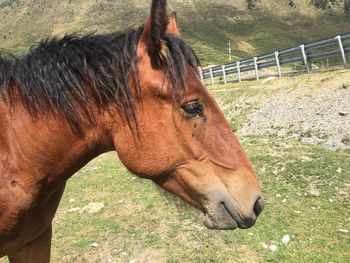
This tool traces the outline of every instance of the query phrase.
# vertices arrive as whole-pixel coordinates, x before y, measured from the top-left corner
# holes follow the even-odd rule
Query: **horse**
[[[0,257],[8,256],[10,263],[46,263],[50,261],[52,222],[68,179],[92,159],[105,152],[116,151],[123,164],[135,175],[151,180],[157,185],[203,212],[205,225],[211,229],[244,229],[253,226],[264,205],[259,183],[247,156],[231,129],[229,124],[213,97],[204,86],[198,74],[199,61],[193,50],[180,36],[175,13],[168,14],[166,0],[152,0],[150,15],[142,26],[119,33],[104,35],[93,34],[84,36],[68,35],[61,38],[50,38],[20,57],[9,56],[0,59]]]

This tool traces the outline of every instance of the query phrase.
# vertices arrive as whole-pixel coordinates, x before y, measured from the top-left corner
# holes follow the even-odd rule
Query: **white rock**
[[[333,199],[329,199],[329,202],[332,203],[334,202]]]
[[[307,156],[302,156],[301,158],[302,162],[311,162],[313,159]]]
[[[298,210],[294,210],[294,214],[295,213],[299,215],[302,213],[302,212]]]
[[[123,199],[119,199],[121,200],[118,200],[118,204],[124,204],[124,200]]]
[[[69,199],[70,204],[71,203],[75,202],[75,199],[71,198],[72,199]]]
[[[88,206],[83,207],[82,212],[86,212],[91,214],[99,212],[101,209],[105,207],[103,203],[94,203],[92,202],[87,205]]]
[[[316,197],[319,197],[320,195],[320,191],[316,189],[311,189],[310,192],[310,194]]]
[[[290,240],[290,236],[287,234],[282,237],[282,242],[283,244],[287,244]]]
[[[269,247],[272,252],[278,251],[276,250],[278,249],[276,245],[272,244],[274,245],[270,245],[270,247]]]
[[[280,194],[276,194],[276,197],[281,198],[281,195]]]
[[[287,201],[287,199],[285,198],[281,201],[284,203],[288,202]]]
[[[339,167],[336,171],[338,172],[336,173],[341,173],[342,171],[341,167],[340,169]]]
[[[248,232],[248,233],[249,236],[253,236],[255,234],[251,232]]]
[[[98,244],[96,243],[92,243],[91,246],[93,248],[97,248],[98,246]]]
[[[312,184],[309,186],[310,190],[310,194],[314,196],[318,197],[320,196],[320,192],[316,187],[314,184]]]
[[[343,229],[342,228],[338,229],[339,232],[344,233],[348,233],[348,230],[347,229]]]
[[[70,208],[68,211],[68,213],[76,212],[81,210],[81,208],[80,207],[76,207],[74,208]]]

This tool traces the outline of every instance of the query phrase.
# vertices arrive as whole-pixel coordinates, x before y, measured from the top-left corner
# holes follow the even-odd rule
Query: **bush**
[[[255,8],[255,0],[246,0],[246,3],[248,10],[251,10]]]
[[[329,6],[329,4],[334,4],[338,1],[336,0],[310,0],[311,4],[312,4],[316,7],[323,10],[327,9]]]
[[[350,15],[350,0],[343,0],[344,2],[344,14],[346,15]]]

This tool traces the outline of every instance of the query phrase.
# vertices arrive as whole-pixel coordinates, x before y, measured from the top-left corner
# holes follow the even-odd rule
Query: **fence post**
[[[199,69],[200,78],[203,82],[204,80],[203,73],[202,69]]]
[[[280,66],[279,53],[277,50],[276,52],[274,52],[276,63],[279,77],[281,77],[281,70]]]
[[[340,51],[344,65],[348,64],[347,63],[345,54],[341,38],[341,36],[339,35],[335,37],[338,41]]]
[[[238,62],[240,61],[236,62],[237,70],[238,77],[238,81],[241,82],[241,75],[240,66],[240,62]]]
[[[310,71],[307,60],[307,56],[305,50],[305,45],[300,45],[299,48],[300,46],[303,57],[304,63],[307,73],[310,73]]]
[[[222,65],[223,76],[224,84],[227,84],[227,80],[226,76],[225,65]]]
[[[255,70],[256,79],[259,80],[259,75],[257,62],[258,58],[256,57],[253,58],[254,62],[254,66]]]
[[[209,69],[210,73],[211,83],[213,87],[215,84],[213,75],[213,71],[212,68]]]

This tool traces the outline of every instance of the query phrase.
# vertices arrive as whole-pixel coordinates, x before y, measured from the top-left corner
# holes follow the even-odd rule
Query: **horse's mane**
[[[63,116],[75,123],[79,123],[86,114],[90,115],[92,107],[103,109],[112,104],[122,112],[129,124],[135,122],[135,100],[142,98],[138,81],[137,45],[141,37],[143,30],[143,26],[137,29],[130,29],[125,32],[106,35],[88,35],[80,37],[75,35],[67,35],[61,39],[55,38],[42,41],[36,48],[32,48],[28,54],[19,57],[11,56],[0,58],[0,97],[5,101],[13,101],[18,94],[22,102],[31,115],[35,117],[41,114],[53,113],[57,116]],[[198,60],[194,52],[183,40],[172,35],[166,35],[164,39],[169,51],[166,63],[164,63],[164,70],[172,84],[172,91],[174,95],[183,93],[185,86],[185,73],[186,63],[197,69]],[[134,96],[130,87],[130,80],[134,80],[136,88],[136,96]]]

